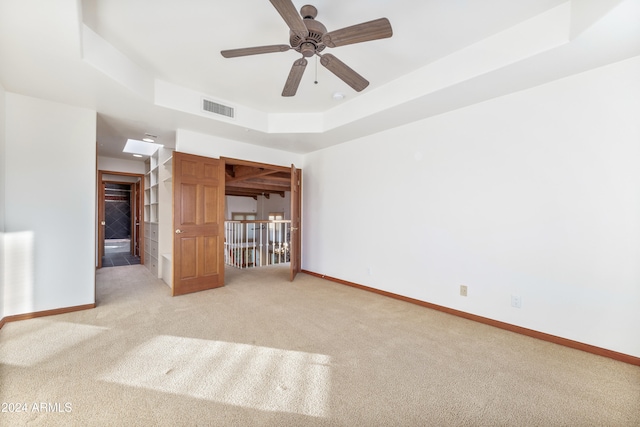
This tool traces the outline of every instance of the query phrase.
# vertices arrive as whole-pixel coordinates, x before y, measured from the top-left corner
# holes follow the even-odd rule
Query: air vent
[[[220,115],[222,115],[230,118],[234,118],[234,108],[229,106],[223,105],[207,99],[203,99],[202,105],[202,109],[205,111]]]

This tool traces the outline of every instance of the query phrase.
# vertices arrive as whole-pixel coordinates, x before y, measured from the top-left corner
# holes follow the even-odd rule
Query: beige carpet
[[[166,284],[152,277],[142,265],[101,269],[97,275],[97,309],[6,324],[0,332],[0,399],[3,403],[0,419],[1,426],[125,426],[545,426],[640,426],[640,368],[523,336],[302,274],[293,283],[287,282],[288,270],[278,266],[261,269],[227,271],[227,287],[173,298]]]

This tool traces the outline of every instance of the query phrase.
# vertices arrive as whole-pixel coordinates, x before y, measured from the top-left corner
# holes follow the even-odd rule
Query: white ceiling
[[[292,63],[300,56],[295,51],[226,59],[219,52],[226,49],[288,43],[288,27],[268,0],[223,1],[201,0],[0,0],[0,84],[9,91],[97,110],[99,154],[115,157],[131,158],[121,152],[127,138],[140,139],[147,133],[158,135],[160,144],[174,145],[176,129],[181,128],[290,151],[304,153],[530,87],[585,70],[640,54],[639,0],[350,0],[314,0],[319,19],[329,31],[382,17],[390,19],[394,37],[328,50],[370,81],[370,86],[358,94],[311,58],[296,97],[283,99],[280,94]],[[204,96],[236,108],[236,121],[210,116],[182,102]],[[331,95],[341,91],[346,97],[338,102]],[[293,0],[297,9],[308,2]]]

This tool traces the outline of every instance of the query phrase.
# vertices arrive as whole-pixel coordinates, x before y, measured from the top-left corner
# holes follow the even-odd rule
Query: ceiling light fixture
[[[142,141],[150,143],[154,143],[156,138],[158,138],[157,135],[154,135],[149,133],[145,133],[145,138],[142,139]]]
[[[337,101],[344,99],[344,94],[340,92],[334,92],[332,96],[334,100],[338,100]]]

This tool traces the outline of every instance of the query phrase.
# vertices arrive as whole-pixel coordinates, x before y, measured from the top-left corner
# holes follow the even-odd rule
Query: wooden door
[[[293,281],[297,273],[301,272],[301,182],[302,176],[301,171],[293,165],[291,167],[291,220],[290,239],[291,243],[290,252],[290,280]]]
[[[224,286],[224,201],[225,189],[224,162],[220,160],[177,152],[173,154],[173,207],[174,229],[173,262],[173,296]]]

